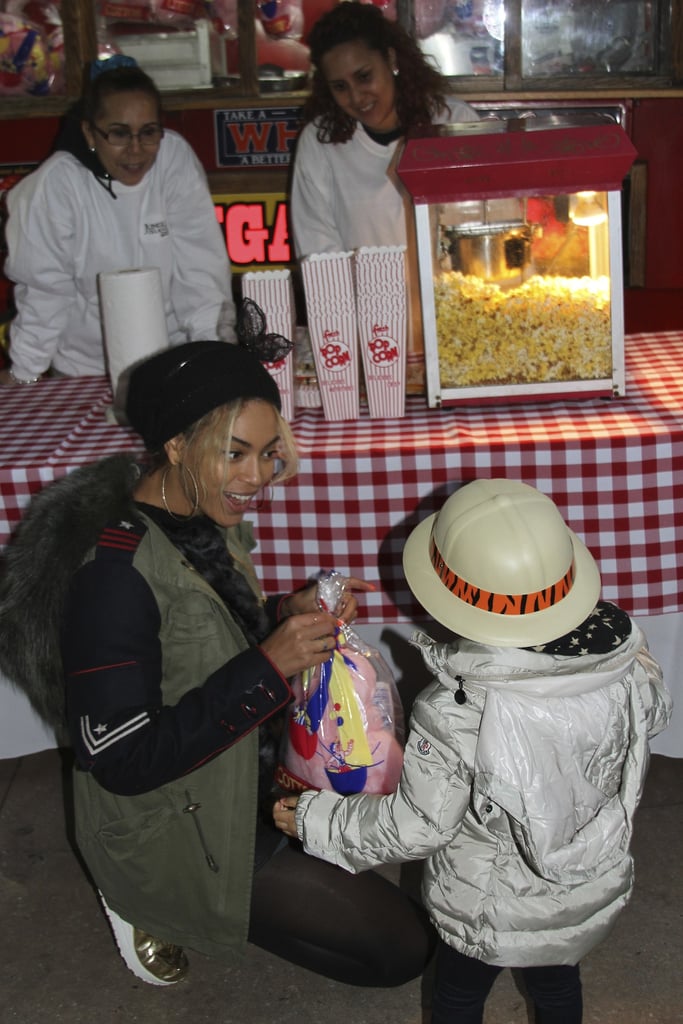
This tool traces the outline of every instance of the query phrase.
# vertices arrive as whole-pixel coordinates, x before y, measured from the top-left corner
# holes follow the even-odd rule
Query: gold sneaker
[[[121,956],[129,970],[135,975],[149,984],[161,986],[175,984],[185,977],[189,968],[188,961],[181,947],[157,938],[137,928],[125,921],[108,906],[100,891],[99,895],[108,919]]]
[[[187,973],[189,964],[182,947],[165,942],[133,927],[133,943],[136,955],[143,968],[154,976],[161,983],[170,984],[180,981]]]

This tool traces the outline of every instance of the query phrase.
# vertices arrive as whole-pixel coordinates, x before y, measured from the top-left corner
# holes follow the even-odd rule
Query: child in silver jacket
[[[633,890],[633,864],[629,849],[633,822],[649,761],[648,740],[668,724],[672,703],[641,631],[620,608],[599,600],[599,570],[585,546],[567,527],[553,502],[534,488],[515,481],[481,479],[456,490],[439,512],[417,525],[404,550],[404,569],[409,586],[426,611],[455,634],[450,643],[439,643],[420,632],[413,637],[435,679],[415,700],[400,783],[394,795],[341,797],[326,791],[283,797],[273,813],[281,830],[303,839],[305,851],[357,872],[384,863],[424,859],[423,899],[440,936],[431,1024],[482,1024],[485,999],[503,967],[522,968],[539,1024],[581,1024],[582,1006],[579,960],[607,935]]]

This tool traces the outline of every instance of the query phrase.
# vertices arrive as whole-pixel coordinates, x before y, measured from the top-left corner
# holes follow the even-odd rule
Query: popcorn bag
[[[359,415],[359,364],[352,256],[350,253],[316,254],[302,259],[301,266],[308,318],[308,327],[325,418],[329,420],[357,419]]]
[[[319,408],[322,404],[310,339],[307,327],[297,327],[295,333],[294,360],[294,386],[295,406],[302,408]]]
[[[265,317],[268,332],[276,333],[293,342],[295,337],[295,310],[290,270],[249,272],[242,275],[242,293],[244,298],[249,298],[259,306]],[[293,420],[295,407],[294,386],[294,355],[292,350],[274,362],[264,362],[265,366],[277,384],[281,395],[283,417],[289,421]]]
[[[285,791],[298,792],[312,788],[329,790],[345,795],[361,792],[384,794],[394,792],[398,784],[403,762],[404,723],[402,706],[391,671],[378,651],[364,643],[358,634],[347,625],[338,630],[336,648],[324,664],[300,674],[292,682],[294,701],[290,708],[280,763],[276,773],[276,782]],[[334,611],[338,605],[346,580],[340,573],[332,572],[322,577],[318,585],[318,603],[322,609]]]
[[[407,331],[407,312],[405,246],[390,247],[361,247],[355,253],[358,340],[364,369],[369,413],[371,417],[402,417],[405,413]]]

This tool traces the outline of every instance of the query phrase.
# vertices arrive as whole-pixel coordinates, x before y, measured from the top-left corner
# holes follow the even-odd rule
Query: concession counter
[[[252,512],[258,544],[254,561],[267,594],[291,590],[322,569],[334,569],[374,582],[376,591],[362,595],[358,629],[394,665],[402,694],[426,684],[425,671],[408,640],[413,627],[425,619],[402,578],[401,553],[407,536],[418,521],[434,512],[458,485],[479,477],[506,476],[527,482],[552,497],[571,526],[593,552],[602,572],[603,597],[620,605],[643,625],[676,702],[672,725],[653,744],[655,752],[683,757],[683,514],[683,333],[629,335],[625,340],[625,397],[427,409],[423,398],[409,398],[404,418],[372,419],[364,406],[357,421],[325,421],[321,408],[297,409],[292,425],[301,460],[297,476],[276,489],[272,505]],[[44,486],[83,464],[121,450],[141,451],[141,442],[132,431],[110,422],[105,414],[112,398],[106,378],[45,380],[29,387],[6,389],[0,426],[0,546],[8,543],[30,498]],[[8,680],[0,680],[0,757],[20,756],[55,742]]]

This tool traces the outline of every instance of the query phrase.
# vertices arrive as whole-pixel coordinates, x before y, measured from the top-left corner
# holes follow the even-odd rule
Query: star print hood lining
[[[546,648],[513,648],[485,645],[459,637],[444,643],[435,642],[423,632],[413,635],[413,644],[420,648],[426,665],[442,684],[453,689],[460,688],[461,682],[466,686],[512,692],[543,700],[554,697],[564,697],[599,690],[621,677],[634,657],[642,636],[641,632],[621,610],[606,603],[601,603],[593,614],[600,636],[595,644],[591,643],[590,617],[579,629],[561,640],[566,651],[577,649],[575,654],[548,653]],[[618,621],[619,629],[613,630],[611,641],[603,628],[613,615]],[[586,643],[599,649],[588,650]],[[611,642],[613,654],[608,653]]]

